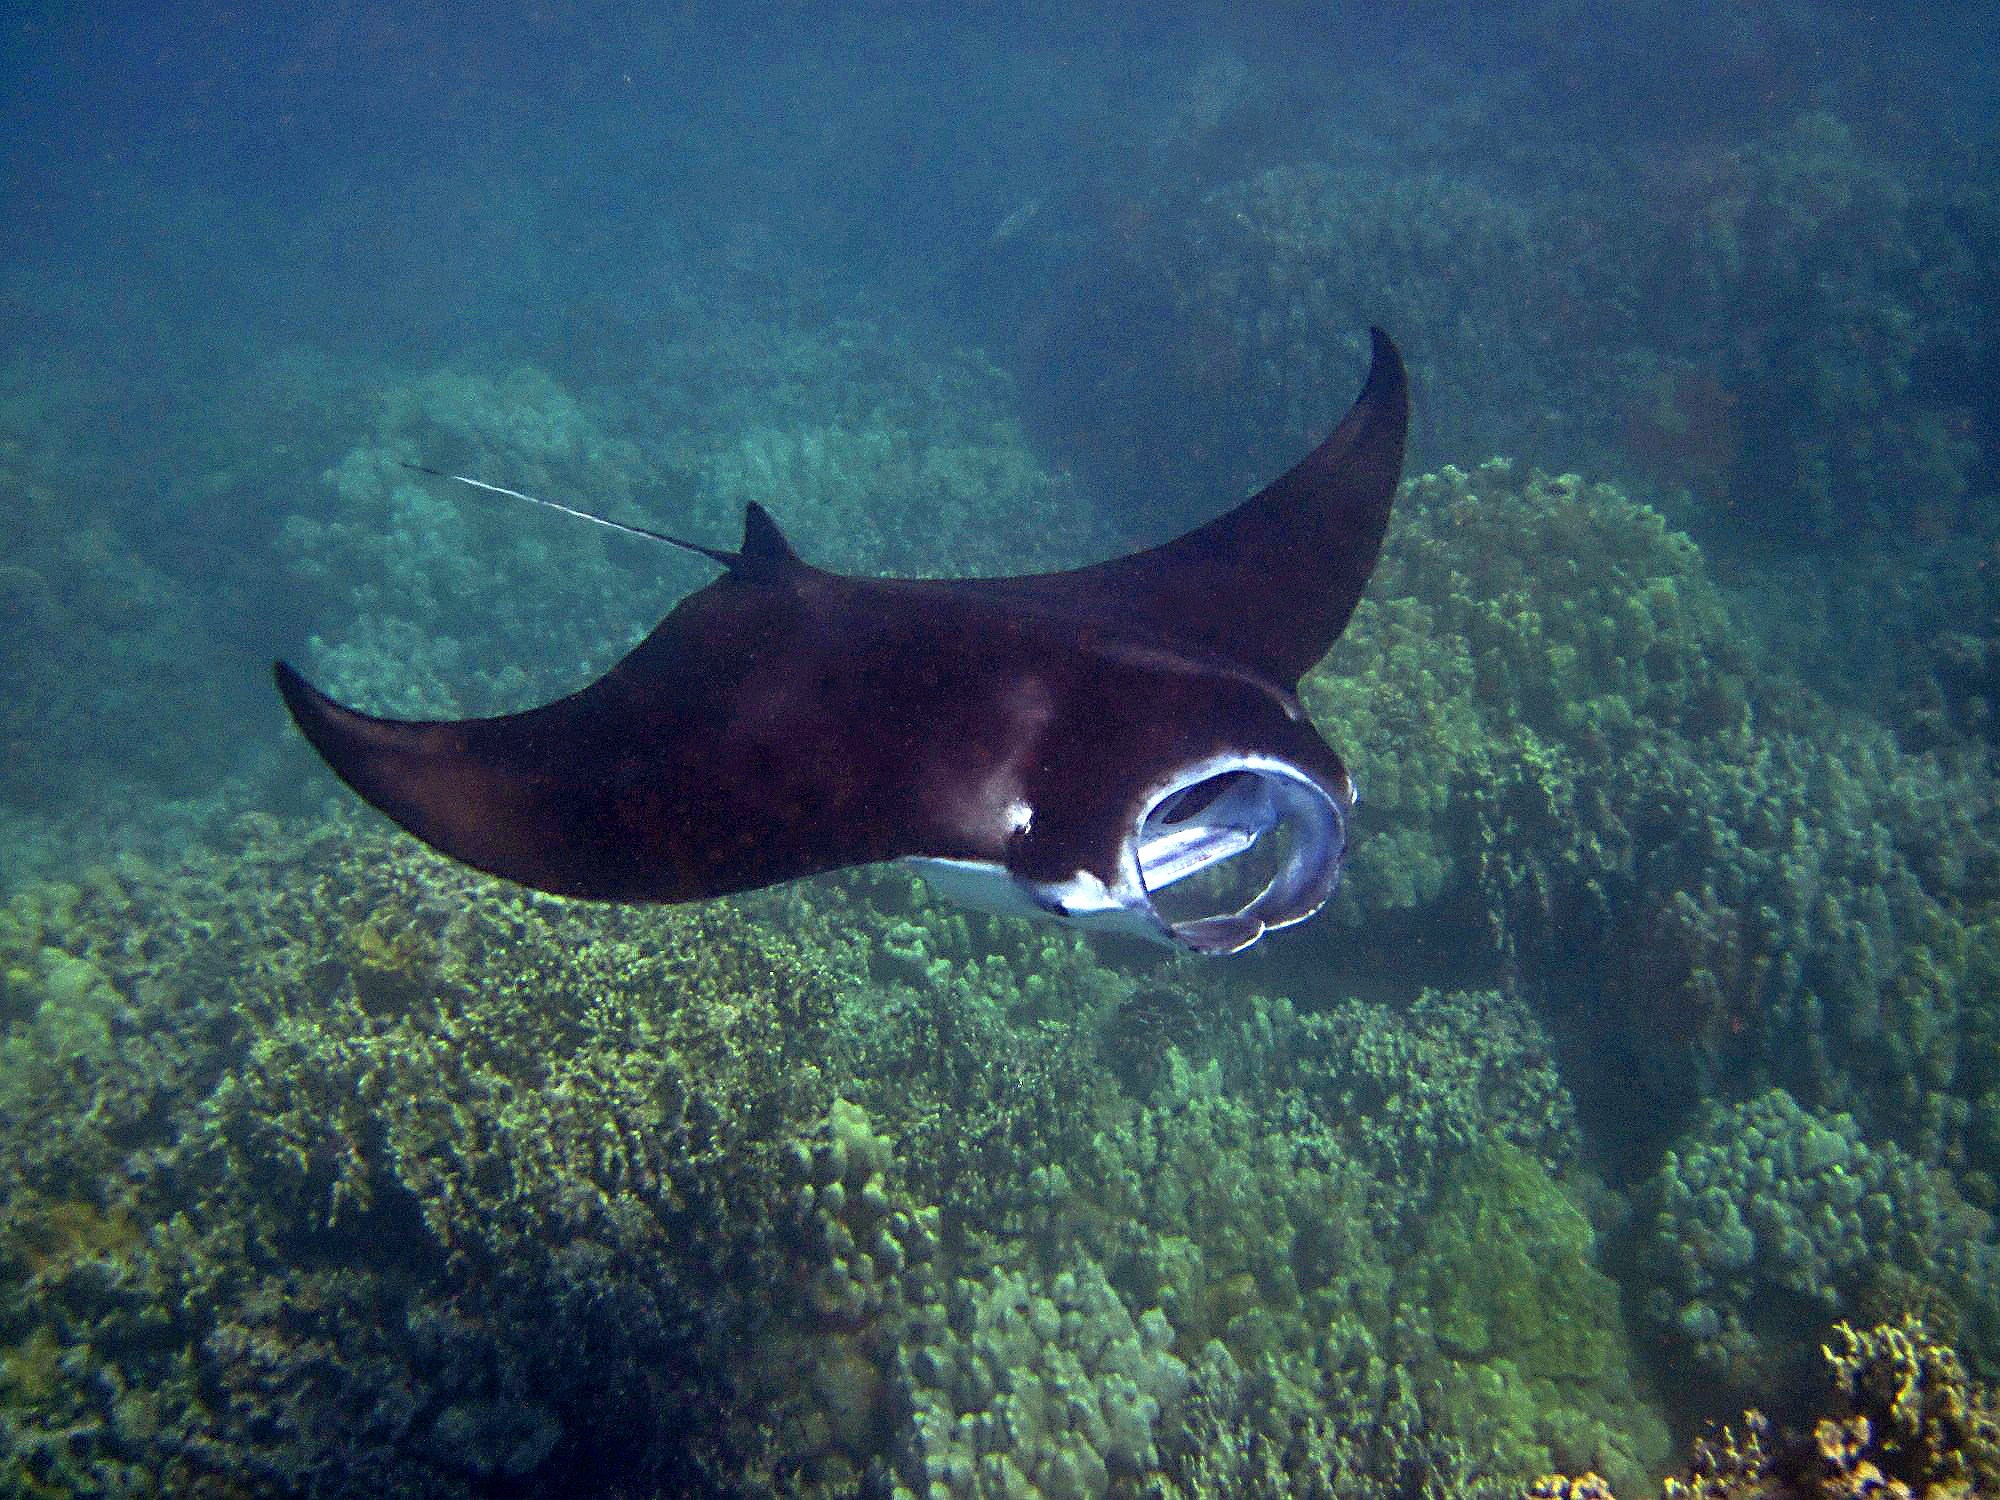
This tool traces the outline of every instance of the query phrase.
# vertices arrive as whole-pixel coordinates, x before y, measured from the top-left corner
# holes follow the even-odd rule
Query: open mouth
[[[1267,932],[1302,921],[1319,910],[1337,887],[1346,844],[1344,804],[1329,787],[1288,762],[1260,757],[1231,757],[1197,766],[1167,784],[1147,805],[1134,830],[1134,854],[1147,901],[1177,944],[1202,953],[1224,955],[1243,950]]]

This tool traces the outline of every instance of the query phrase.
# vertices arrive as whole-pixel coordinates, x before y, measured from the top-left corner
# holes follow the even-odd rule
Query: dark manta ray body
[[[1368,379],[1352,410],[1323,444],[1270,486],[1220,518],[1154,549],[1063,573],[992,579],[880,579],[840,576],[800,561],[761,506],[750,505],[740,552],[689,546],[723,564],[724,575],[681,601],[631,654],[582,691],[530,712],[464,722],[374,719],[336,704],[280,662],[277,685],[302,732],[353,790],[422,840],[475,867],[554,894],[606,900],[672,902],[724,895],[850,865],[905,858],[961,899],[998,909],[1137,933],[1203,953],[1232,953],[1319,910],[1339,881],[1355,788],[1340,759],[1304,718],[1295,687],[1344,629],[1377,559],[1401,467],[1409,404],[1402,362],[1378,330]],[[1285,850],[1268,884],[1237,911],[1175,923],[1155,908],[1156,891],[1240,853],[1283,826]]]

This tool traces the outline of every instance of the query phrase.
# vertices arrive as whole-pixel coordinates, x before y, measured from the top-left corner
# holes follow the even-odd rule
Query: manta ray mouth
[[[1347,812],[1354,800],[1351,783],[1334,784],[1282,758],[1250,754],[1223,754],[1183,766],[1146,792],[1119,849],[1117,878],[1110,884],[1085,869],[1062,881],[1030,881],[991,861],[915,857],[907,859],[943,896],[978,909],[1016,916],[1051,918],[1082,928],[1135,936],[1206,955],[1225,956],[1247,949],[1267,932],[1305,921],[1321,908],[1337,888],[1347,846]]]
[[[1275,758],[1234,754],[1184,768],[1148,798],[1129,838],[1129,856],[1139,888],[1118,904],[1140,906],[1157,926],[1154,935],[1199,953],[1222,955],[1240,952],[1269,931],[1299,923],[1316,913],[1336,890],[1346,851],[1346,799],[1298,766]]]

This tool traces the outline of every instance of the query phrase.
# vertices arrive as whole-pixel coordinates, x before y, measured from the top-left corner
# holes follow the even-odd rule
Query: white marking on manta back
[[[1032,828],[1035,812],[1025,796],[1025,767],[1030,763],[1054,711],[1052,693],[1041,679],[1029,676],[1011,685],[997,700],[994,730],[984,745],[985,763],[973,770],[961,764],[949,767],[950,774],[930,774],[923,794],[929,816],[969,847],[997,851]]]

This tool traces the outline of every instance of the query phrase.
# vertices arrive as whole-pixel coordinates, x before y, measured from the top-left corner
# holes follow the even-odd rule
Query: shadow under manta
[[[681,601],[640,645],[594,684],[534,711],[466,721],[390,721],[341,707],[280,661],[276,684],[301,731],[349,787],[423,841],[477,868],[559,896],[668,903],[724,895],[846,866],[909,859],[954,897],[993,909],[1131,932],[1201,953],[1231,954],[1320,910],[1338,883],[1356,790],[1341,760],[1305,719],[1295,687],[1343,631],[1375,566],[1400,476],[1408,418],[1407,375],[1393,342],[1374,329],[1371,369],[1355,405],[1327,439],[1280,479],[1224,515],[1164,545],[1067,572],[986,580],[843,577],[801,561],[761,505],[748,506],[743,547],[733,553],[662,537],[721,563],[723,575]],[[1154,903],[1164,888],[1233,858],[1282,828],[1282,851],[1265,886],[1237,910],[1173,922]]]

